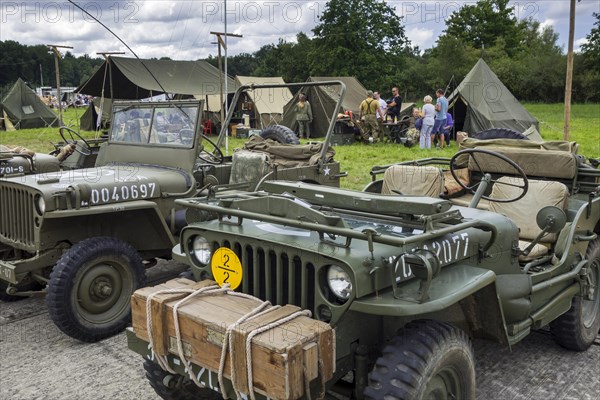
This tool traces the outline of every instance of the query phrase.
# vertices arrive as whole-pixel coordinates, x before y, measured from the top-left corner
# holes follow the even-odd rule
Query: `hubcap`
[[[433,377],[427,386],[427,388],[423,398],[429,400],[455,400],[463,398],[463,389],[459,373],[453,367],[446,367],[440,371]]]
[[[73,288],[73,296],[78,314],[84,319],[94,324],[108,322],[119,317],[128,306],[130,301],[129,297],[133,291],[133,277],[130,268],[125,264],[111,260],[96,260],[96,262],[84,265],[77,274]]]

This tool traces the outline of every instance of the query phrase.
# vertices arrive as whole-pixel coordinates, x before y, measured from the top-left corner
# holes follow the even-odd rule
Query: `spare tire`
[[[284,144],[300,144],[299,139],[291,129],[285,126],[281,125],[268,126],[268,127],[261,131],[260,136],[264,139],[270,139],[278,142]]]
[[[490,128],[477,133],[472,136],[474,138],[479,140],[502,139],[510,139],[525,140],[529,140],[529,138],[521,133],[511,129],[503,128]]]

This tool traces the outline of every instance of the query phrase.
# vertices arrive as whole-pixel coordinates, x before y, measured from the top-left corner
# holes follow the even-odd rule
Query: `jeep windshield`
[[[111,130],[109,141],[139,145],[153,144],[192,148],[194,136],[196,127],[198,106],[190,106],[165,105],[159,107],[141,104],[140,105],[115,107],[114,114],[114,123]]]

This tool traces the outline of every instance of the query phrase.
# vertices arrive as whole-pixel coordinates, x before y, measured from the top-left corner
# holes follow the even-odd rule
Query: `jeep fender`
[[[370,295],[353,301],[349,309],[361,313],[409,319],[421,318],[425,315],[439,313],[443,316],[445,311],[456,306],[461,308],[465,323],[473,336],[491,338],[503,343],[508,344],[508,338],[501,304],[495,288],[496,274],[490,270],[462,264],[455,264],[443,268],[437,277],[432,280],[429,292],[429,299],[421,303],[417,301],[415,296],[418,292],[420,283],[416,278],[401,285],[401,291],[406,294],[406,298],[395,298],[392,289],[382,293]]]
[[[115,237],[131,244],[145,257],[168,256],[176,241],[170,229],[157,204],[150,201],[139,200],[123,203],[102,205],[74,210],[64,210],[51,212],[46,214],[43,228],[42,239],[50,241],[58,230],[63,232],[67,229],[66,235],[62,235],[61,239],[74,243],[90,237],[103,236]]]

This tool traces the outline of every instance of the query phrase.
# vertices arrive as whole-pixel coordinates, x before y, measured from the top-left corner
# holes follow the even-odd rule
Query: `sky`
[[[305,32],[310,38],[327,1],[303,1],[161,0],[123,1],[103,0],[99,1],[77,1],[76,3],[98,19],[115,33],[141,58],[168,57],[178,60],[193,60],[217,55],[216,37],[209,32],[225,32],[225,14],[228,33],[242,34],[242,38],[230,37],[227,41],[229,55],[255,52],[263,45],[277,43],[280,39],[293,42],[298,32]],[[126,51],[125,57],[134,56],[110,32],[66,0],[50,1],[0,1],[0,40],[13,40],[26,45],[47,44],[71,46],[73,55],[87,54],[94,57],[99,52]],[[406,35],[412,44],[424,49],[431,48],[445,27],[445,20],[450,14],[466,4],[474,4],[476,1],[434,1],[430,0],[410,1],[389,0],[388,4],[404,22]],[[569,0],[510,1],[519,19],[532,18],[552,27],[559,35],[559,43],[566,51],[569,25]],[[580,0],[576,6],[575,50],[579,48],[593,27],[594,19],[591,13],[600,12],[600,0]]]

